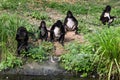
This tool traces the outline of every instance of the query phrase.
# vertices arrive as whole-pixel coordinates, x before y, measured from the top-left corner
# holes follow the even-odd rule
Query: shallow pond
[[[78,77],[64,76],[31,76],[25,75],[27,76],[23,75],[0,75],[0,80],[98,80],[94,78],[82,78]]]

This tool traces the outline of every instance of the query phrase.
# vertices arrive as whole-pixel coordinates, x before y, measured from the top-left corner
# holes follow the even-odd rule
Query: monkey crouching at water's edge
[[[25,27],[19,27],[17,30],[16,36],[17,44],[17,53],[19,57],[22,50],[23,48],[26,52],[25,57],[27,57],[28,51],[28,42],[29,36],[28,38],[28,33]]]

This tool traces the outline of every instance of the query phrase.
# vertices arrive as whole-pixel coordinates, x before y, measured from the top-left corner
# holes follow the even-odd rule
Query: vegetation
[[[0,1],[1,5],[2,10],[3,9],[16,10],[20,8],[24,8],[22,7],[26,8],[27,6],[27,4],[26,3],[30,0],[16,0],[18,1],[14,0],[2,0]]]
[[[36,19],[41,20],[48,20],[49,18],[47,14],[44,12],[34,11],[29,15]]]
[[[43,62],[41,61],[47,60],[49,55],[52,54],[53,48],[53,44],[49,42],[42,42],[41,45],[40,43],[38,47],[31,48],[29,51],[29,55],[28,53],[29,57],[30,57],[34,60],[38,62]]]
[[[116,0],[89,0],[74,0],[77,1],[72,3],[70,2],[53,1],[39,0],[1,0],[0,3],[0,14],[1,12],[0,21],[0,37],[1,35],[0,42],[0,47],[1,57],[0,70],[8,69],[11,68],[15,68],[16,66],[20,66],[24,63],[23,62],[20,58],[16,57],[16,44],[15,37],[17,28],[21,26],[25,26],[29,32],[35,33],[35,37],[31,36],[30,38],[30,42],[32,41],[31,39],[38,39],[39,34],[38,27],[40,23],[41,22],[37,23],[38,20],[45,20],[48,27],[49,26],[50,26],[56,21],[48,16],[52,15],[52,16],[56,17],[57,15],[53,13],[49,15],[48,14],[48,9],[52,9],[54,12],[54,10],[59,14],[65,16],[67,11],[70,10],[74,13],[73,14],[77,19],[79,23],[78,28],[79,28],[79,32],[81,35],[82,33],[85,38],[85,42],[83,43],[79,43],[75,41],[68,44],[65,44],[65,50],[66,50],[65,54],[61,56],[61,63],[66,70],[70,71],[74,71],[78,73],[81,73],[83,77],[84,77],[95,72],[96,74],[108,76],[108,80],[110,80],[110,77],[114,75],[115,74],[119,74],[120,76],[120,48],[119,50],[120,44],[120,37],[119,39],[120,33],[120,18],[119,20],[120,14],[119,16],[120,10],[120,1]],[[35,46],[33,41],[32,43],[29,50],[29,57],[38,62],[41,62],[48,59],[48,56],[52,54],[53,52],[54,47],[52,43],[48,42],[42,42],[36,45]],[[108,30],[107,25],[102,25],[99,19],[100,16],[104,7],[108,4],[112,6],[111,15],[115,15],[117,17]],[[63,20],[61,21],[63,21],[65,17],[58,16]],[[35,22],[31,21],[31,18],[34,19]],[[23,51],[23,55],[25,54]]]
[[[108,73],[108,79],[110,80],[110,78],[111,74],[115,74],[116,73],[120,74],[120,64],[119,66],[120,58],[120,48],[119,50],[120,44],[119,46],[120,42],[120,36],[119,38],[120,34],[120,31],[119,33],[120,28],[114,28],[108,29],[108,28],[101,31],[96,32],[98,33],[93,34],[90,36],[89,37],[90,41],[92,44],[92,45],[96,46],[97,52],[98,55],[101,56],[100,61],[100,65],[101,63],[106,65],[107,62],[107,66],[103,66],[106,68],[106,71],[104,71]]]
[[[29,24],[27,22],[23,20],[15,14],[11,16],[8,16],[11,14],[6,14],[8,13],[1,15],[0,18],[1,21],[0,24],[1,27],[0,28],[1,34],[0,32],[1,39],[0,37],[0,42],[2,51],[1,53],[2,59],[2,63],[0,63],[1,67],[1,69],[6,69],[10,67],[11,68],[15,67],[16,66],[20,66],[21,63],[22,65],[22,61],[17,58],[14,56],[16,52],[16,44],[15,37],[17,28],[21,25],[24,25],[25,26]]]
[[[94,71],[95,65],[92,65],[94,61],[94,57],[97,57],[97,55],[93,54],[95,52],[91,49],[93,49],[92,46],[88,45],[83,45],[82,43],[82,45],[78,43],[74,42],[72,43],[71,43],[66,46],[66,50],[67,50],[66,54],[61,56],[61,58],[63,65],[66,70],[78,72],[82,73],[82,77],[83,75],[84,77],[88,75],[89,74]]]
[[[10,69],[11,68],[15,68],[16,66],[20,67],[23,63],[21,59],[16,57],[11,53],[8,52],[6,56],[6,59],[1,62],[0,65],[0,71],[3,70]]]

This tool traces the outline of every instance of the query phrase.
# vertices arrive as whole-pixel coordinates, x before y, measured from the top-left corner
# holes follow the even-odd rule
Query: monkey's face
[[[40,27],[41,26],[42,27],[46,27],[46,25],[45,21],[41,21]]]
[[[27,32],[25,30],[24,32],[20,32],[19,35],[19,39],[21,39],[22,40],[23,38],[24,40],[27,34]]]
[[[60,29],[62,27],[62,23],[59,19],[57,22],[57,25]]]
[[[106,6],[105,10],[106,12],[110,12],[111,10],[111,6],[107,5],[109,6]]]
[[[72,17],[72,12],[70,11],[67,12],[67,17],[70,17],[68,18]]]
[[[44,27],[47,25],[44,23],[42,23],[41,26]]]

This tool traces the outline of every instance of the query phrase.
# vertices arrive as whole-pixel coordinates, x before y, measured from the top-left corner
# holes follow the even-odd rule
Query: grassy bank
[[[119,50],[120,44],[120,37],[119,39],[120,33],[120,14],[119,16],[120,10],[120,1],[116,0],[87,0],[89,1],[81,0],[80,1],[76,0],[73,2],[57,1],[35,0],[22,0],[18,1],[14,0],[2,0],[4,1],[0,1],[0,32],[0,37],[1,35],[0,41],[1,61],[0,66],[0,70],[2,70],[17,67],[15,66],[20,66],[24,64],[23,58],[22,58],[25,53],[23,52],[21,57],[20,58],[16,57],[16,48],[17,42],[15,41],[15,37],[17,28],[21,26],[25,26],[29,32],[35,33],[35,37],[31,36],[30,37],[30,41],[29,58],[38,62],[43,62],[41,61],[47,60],[49,55],[53,55],[54,46],[52,43],[48,42],[38,43],[39,42],[34,42],[34,39],[38,39],[39,32],[38,31],[38,27],[40,23],[41,20],[45,20],[48,28],[52,26],[52,24],[56,21],[56,17],[61,19],[63,21],[65,17],[68,10],[72,10],[73,14],[77,19],[79,23],[78,27],[79,29],[79,34],[84,36],[85,40],[85,42],[83,43],[79,43],[79,41],[74,41],[69,43],[65,43],[65,52],[61,57],[61,61],[62,67],[69,71],[73,71],[77,73],[81,73],[83,77],[88,76],[95,73],[99,75],[101,77],[103,77],[103,75],[107,76],[108,80],[110,80],[110,76],[114,76],[114,74],[120,74],[120,48]],[[102,24],[99,20],[100,14],[101,16],[102,11],[105,7],[108,4],[112,6],[112,8],[111,15],[115,15],[117,17],[113,23],[111,25],[110,29],[107,28],[107,25],[102,25]]]

